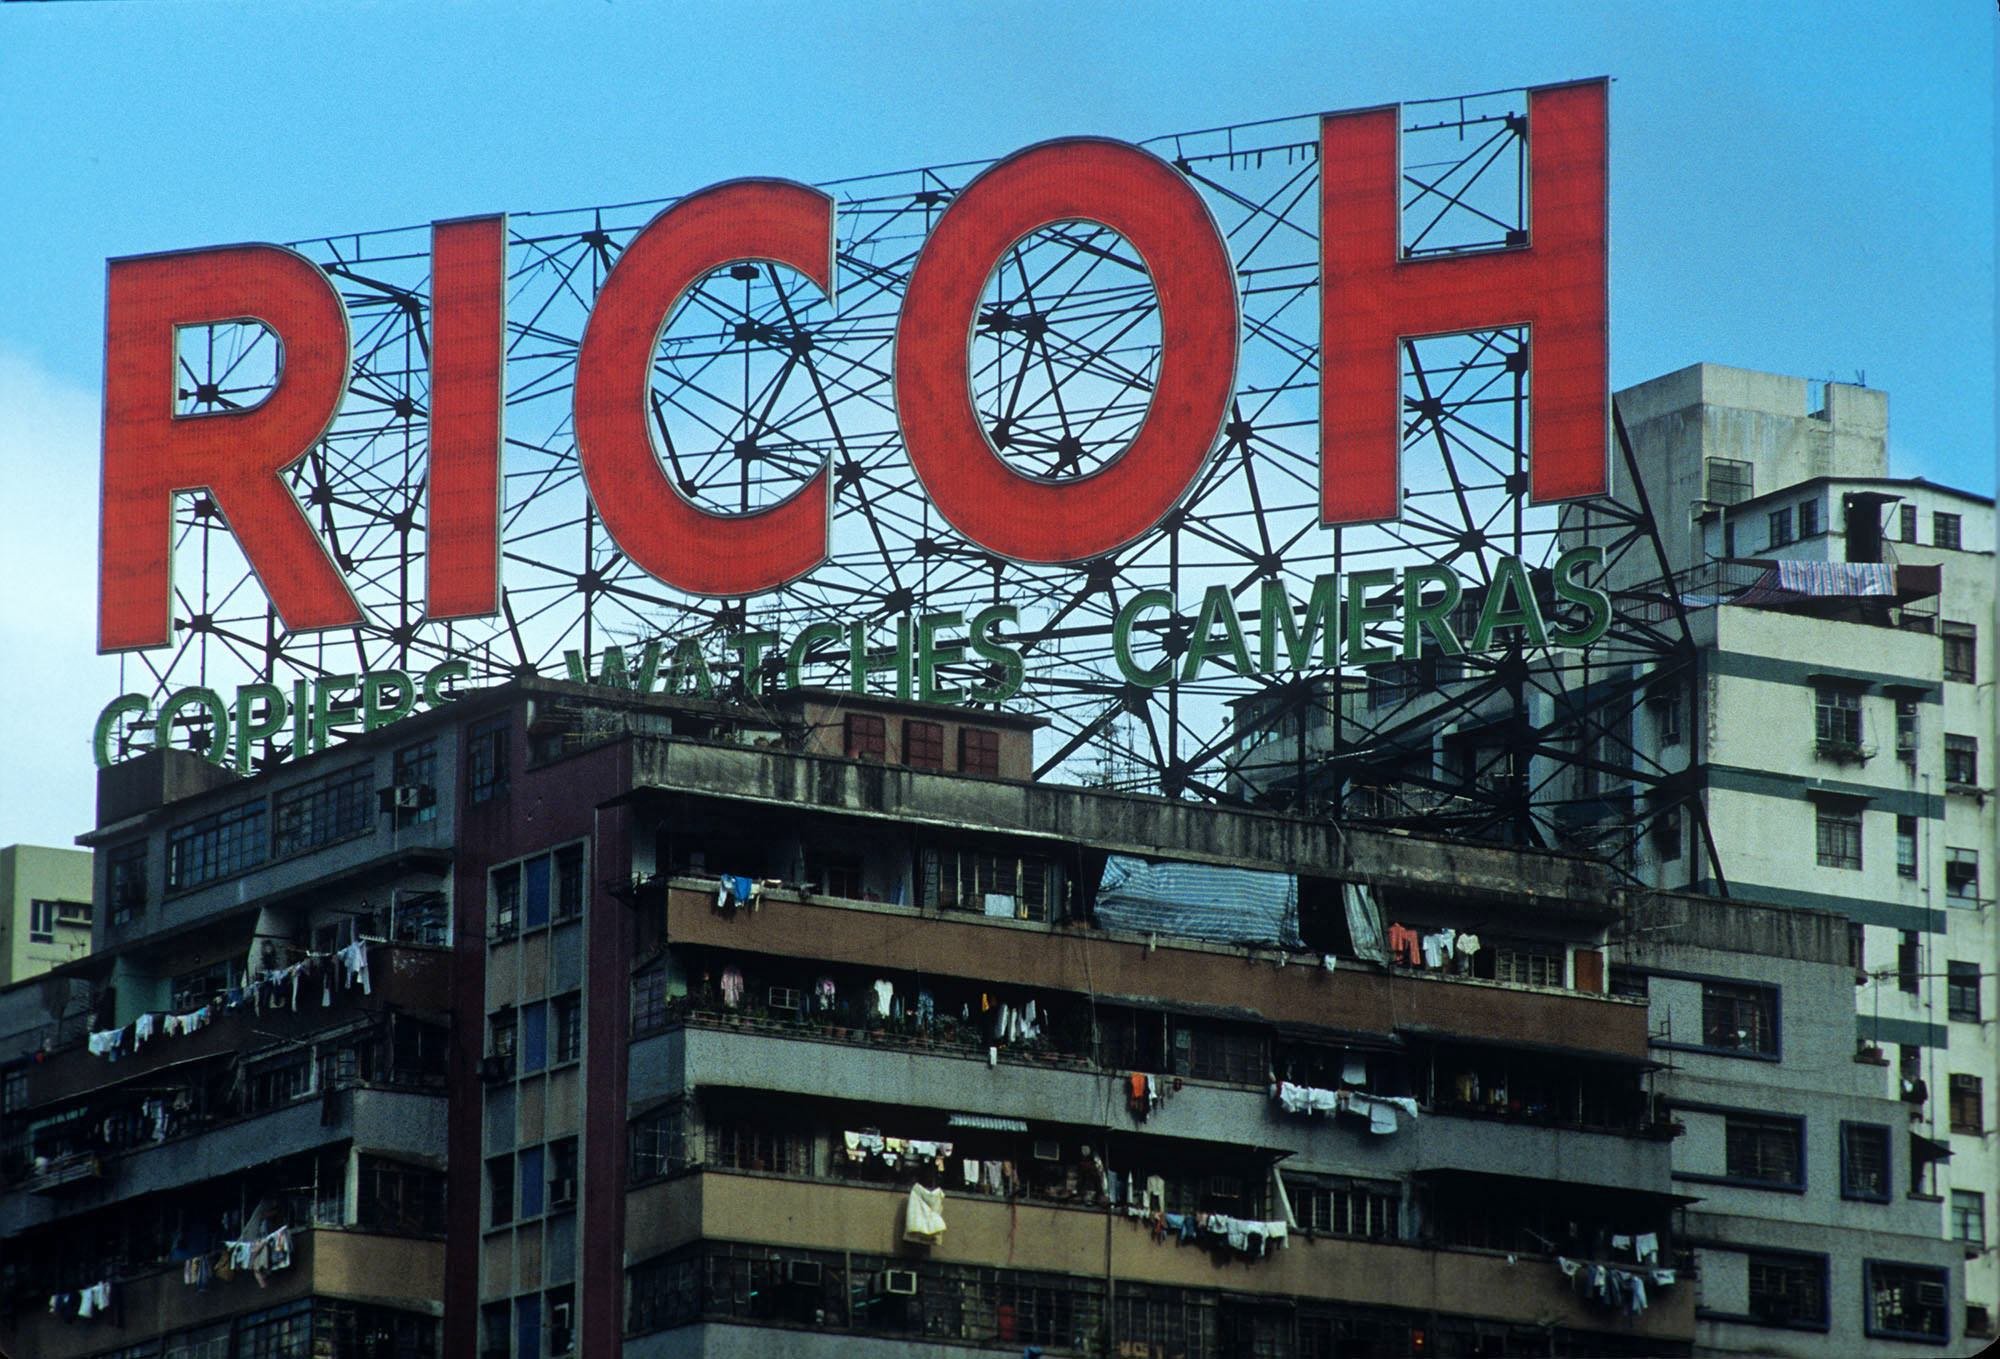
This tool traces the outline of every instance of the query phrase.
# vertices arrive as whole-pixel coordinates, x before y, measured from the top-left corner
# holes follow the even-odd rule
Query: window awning
[[[948,1115],[947,1127],[999,1132],[1024,1133],[1029,1131],[1028,1124],[1023,1120],[1013,1117],[954,1112]]]
[[[1953,1152],[1948,1144],[1912,1131],[1910,1135],[1910,1146],[1912,1161],[1917,1162],[1933,1162],[1951,1159]]]

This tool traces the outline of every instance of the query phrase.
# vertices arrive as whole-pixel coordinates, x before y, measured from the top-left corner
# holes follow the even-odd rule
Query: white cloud
[[[19,353],[0,348],[0,763],[0,843],[66,844],[93,824],[95,779],[90,744],[92,725],[101,706],[119,692],[118,663],[94,654],[99,411],[97,394],[49,372]]]

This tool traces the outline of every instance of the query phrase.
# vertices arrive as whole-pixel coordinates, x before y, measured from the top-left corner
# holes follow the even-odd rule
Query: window
[[[510,718],[504,715],[473,724],[467,731],[466,761],[468,800],[475,804],[501,799],[508,795],[510,758],[509,749]]]
[[[313,1089],[313,1064],[309,1052],[301,1051],[252,1067],[245,1076],[242,1099],[244,1111],[250,1113],[272,1110],[311,1094]]]
[[[638,1038],[657,1033],[665,1029],[667,1018],[666,969],[663,959],[649,964],[633,974],[631,982],[630,1015],[631,1037]]]
[[[1818,866],[1858,871],[1862,868],[1862,814],[1857,807],[1820,802],[1816,809],[1816,852]]]
[[[1951,1191],[1951,1238],[1973,1247],[1983,1247],[1986,1242],[1985,1228],[1984,1195],[1981,1191],[1956,1190]]]
[[[50,900],[33,899],[30,903],[30,917],[29,936],[30,942],[54,943],[57,920],[57,903]]]
[[[217,994],[228,991],[235,983],[234,968],[226,959],[175,977],[172,986],[171,1008],[177,1013],[184,1013],[208,1005]]]
[[[1899,990],[1913,995],[1919,992],[1922,965],[1921,956],[1921,940],[1917,931],[1905,930],[1900,933],[1897,966]]]
[[[986,729],[967,727],[959,731],[959,770],[963,773],[998,778],[1000,770],[1000,737],[998,732]]]
[[[1399,1191],[1395,1182],[1362,1180],[1319,1179],[1292,1176],[1289,1189],[1299,1227],[1312,1232],[1387,1240],[1398,1239]]]
[[[1961,547],[1961,515],[1937,511],[1932,513],[1933,544],[1936,548],[1955,550]]]
[[[886,758],[886,720],[879,715],[851,713],[845,717],[844,753],[848,758],[883,763]]]
[[[490,1227],[500,1227],[512,1222],[514,1217],[514,1156],[508,1155],[488,1159],[486,1164],[488,1185],[491,1208],[489,1223]]]
[[[106,887],[110,911],[110,923],[115,926],[126,924],[145,910],[148,889],[146,866],[146,841],[140,840],[115,847],[109,851]]]
[[[312,1299],[303,1299],[298,1302],[237,1318],[234,1359],[307,1359],[313,1352],[312,1332],[313,1326]]]
[[[903,762],[910,767],[937,770],[944,769],[944,741],[943,726],[938,723],[911,719],[905,721],[903,727]]]
[[[684,1135],[680,1106],[671,1105],[641,1115],[630,1123],[630,1174],[633,1182],[671,1174],[685,1166]]]
[[[1948,785],[1970,787],[1977,784],[1978,742],[1974,736],[1948,734],[1945,738],[1945,780]]]
[[[1976,902],[1980,896],[1978,853],[1974,848],[1947,848],[1945,871],[1947,895],[1954,900],[1964,902]]]
[[[1682,707],[1680,694],[1676,692],[1658,694],[1649,700],[1655,722],[1658,743],[1663,747],[1679,746],[1682,739]]]
[[[1794,1119],[1758,1117],[1749,1115],[1728,1115],[1725,1126],[1725,1173],[1729,1178],[1789,1187],[1802,1185],[1802,1159],[1803,1121]]]
[[[574,1285],[564,1285],[548,1291],[545,1296],[548,1320],[548,1355],[554,1359],[571,1354],[574,1350],[575,1330]]]
[[[266,861],[266,803],[261,799],[210,815],[170,831],[168,839],[167,888],[171,891],[185,891],[250,870]]]
[[[1914,880],[1918,875],[1918,859],[1917,820],[1915,816],[1899,814],[1896,819],[1896,838],[1897,872],[1900,877]]]
[[[1844,686],[1822,684],[1816,686],[1814,703],[1816,740],[1820,745],[1856,750],[1862,743],[1862,722],[1861,695],[1857,690]]]
[[[1820,509],[1819,501],[1809,500],[1799,504],[1797,508],[1797,536],[1802,540],[1817,536],[1820,531],[1819,513]]]
[[[360,1180],[357,1208],[357,1226],[397,1235],[441,1235],[446,1231],[445,1205],[445,1177],[441,1172],[364,1154],[359,1158]]]
[[[1947,994],[1949,1019],[1977,1023],[1981,1021],[1979,963],[1953,960],[1948,963],[1948,979]]]
[[[1668,806],[1661,810],[1654,819],[1650,829],[1653,848],[1659,859],[1667,862],[1676,861],[1681,857],[1684,841],[1681,809],[1677,806]]]
[[[1949,1274],[1943,1269],[1871,1260],[1865,1263],[1867,1297],[1866,1332],[1871,1336],[1927,1337],[1941,1340],[1948,1339]]]
[[[1843,1198],[1882,1202],[1890,1201],[1890,1131],[1886,1126],[1843,1122],[1841,1126],[1842,1167],[1841,1191]]]
[[[1901,541],[1913,544],[1917,542],[1918,509],[1915,505],[1906,503],[1898,506],[1898,536]]]
[[[927,906],[1041,921],[1049,920],[1051,904],[1061,899],[1062,881],[1061,869],[1049,860],[1001,851],[992,852],[967,848],[926,849],[921,855],[921,903]]]
[[[1941,625],[1943,656],[1943,677],[1947,680],[1971,683],[1977,680],[1976,629],[1975,624],[1945,621]]]
[[[548,1065],[548,1009],[544,1002],[536,1001],[520,1008],[520,1070],[525,1073],[543,1070]]]
[[[1777,1023],[1778,993],[1775,987],[1723,982],[1703,982],[1703,1040],[1705,1046],[1720,1050],[1778,1055]]]
[[[1754,465],[1750,461],[1708,457],[1705,461],[1706,483],[1706,498],[1724,506],[1732,506],[1751,498],[1754,493]]]
[[[1827,1321],[1826,1300],[1826,1260],[1822,1257],[1764,1253],[1747,1255],[1749,1315],[1761,1322],[1777,1325],[1824,1327]]]
[[[1865,973],[1867,969],[1866,960],[1866,926],[1856,922],[1848,922],[1848,949],[1850,966],[1858,973]]]
[[[1610,967],[1609,982],[1609,993],[1616,997],[1645,1000],[1649,997],[1649,977],[1645,972],[1626,966],[1614,964]]]
[[[492,934],[497,939],[511,938],[518,932],[520,925],[520,908],[521,880],[520,865],[516,864],[496,869],[491,873],[492,891]]]
[[[519,1172],[519,1214],[523,1219],[540,1216],[545,1206],[546,1187],[544,1179],[545,1161],[545,1148],[538,1146],[521,1149],[517,1157]]]
[[[1919,743],[1919,710],[1917,700],[1908,698],[1895,699],[1896,724],[1896,749],[1898,757],[1906,763],[1914,765]]]
[[[578,1147],[576,1137],[557,1139],[548,1145],[549,1201],[551,1209],[571,1207],[575,1204],[577,1196]]]
[[[278,793],[273,800],[273,856],[281,858],[346,839],[369,831],[374,810],[372,768],[363,764]]]
[[[512,1067],[511,1059],[515,1056],[518,1046],[518,1012],[511,1006],[494,1013],[489,1020],[490,1042],[490,1055],[507,1061],[510,1072]]]
[[[720,1168],[807,1176],[812,1174],[811,1133],[785,1128],[773,1128],[742,1121],[710,1122],[707,1129],[706,1162]]]
[[[579,994],[573,993],[555,998],[552,1004],[554,1016],[554,1064],[561,1064],[577,1060],[580,1055],[582,1031],[582,1014]]]
[[[550,919],[551,866],[549,856],[539,855],[521,862],[523,908],[522,917],[523,927],[532,929],[546,926]]]
[[[1791,507],[1787,507],[1770,512],[1767,518],[1768,529],[1767,542],[1769,547],[1776,548],[1788,545],[1793,542],[1793,517]]]
[[[1951,1131],[1976,1135],[1983,1133],[1983,1085],[1980,1077],[1966,1074],[1952,1074],[1949,1078],[1949,1125]]]
[[[1532,945],[1500,945],[1495,948],[1495,980],[1544,987],[1563,987],[1567,980],[1564,954],[1560,949],[1550,950]]]
[[[575,918],[581,915],[584,909],[583,890],[583,849],[581,845],[570,845],[557,850],[554,855],[553,918],[560,921]]]
[[[393,786],[414,789],[415,806],[396,805],[395,824],[399,828],[428,823],[436,819],[437,749],[435,742],[426,742],[396,751],[393,760]]]
[[[1176,1018],[1172,1028],[1172,1073],[1191,1078],[1243,1084],[1267,1083],[1270,1075],[1270,1053],[1266,1035],[1255,1031]]]

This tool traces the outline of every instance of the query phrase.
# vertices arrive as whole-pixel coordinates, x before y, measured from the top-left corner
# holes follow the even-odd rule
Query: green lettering
[[[823,620],[808,625],[798,635],[787,651],[787,685],[793,689],[802,688],[801,669],[806,661],[812,658],[813,649],[823,643],[838,641],[844,635],[841,624]]]
[[[1302,623],[1294,629],[1292,602],[1279,581],[1265,581],[1260,592],[1261,670],[1267,674],[1277,670],[1277,640],[1282,632],[1290,669],[1307,669],[1315,637],[1320,637],[1323,666],[1330,668],[1336,664],[1336,646],[1338,634],[1338,576],[1324,573],[1316,577]]]
[[[1174,597],[1165,589],[1148,589],[1133,594],[1119,610],[1114,621],[1113,647],[1116,664],[1126,681],[1143,688],[1156,688],[1166,684],[1172,675],[1173,663],[1170,657],[1149,668],[1139,668],[1131,655],[1131,635],[1138,612],[1149,609],[1173,611]]]
[[[1251,672],[1250,659],[1233,598],[1228,586],[1214,585],[1205,591],[1197,622],[1182,669],[1183,681],[1196,680],[1209,657],[1226,652],[1238,676],[1248,676]],[[1211,635],[1217,623],[1222,625],[1225,635],[1218,640]]]
[[[677,644],[669,666],[665,692],[671,695],[680,695],[692,681],[694,695],[704,699],[712,699],[714,692],[713,682],[708,663],[698,640],[693,637],[683,637]]]
[[[1587,566],[1602,569],[1604,549],[1596,545],[1585,545],[1564,552],[1558,556],[1553,572],[1553,585],[1556,595],[1564,601],[1583,606],[1586,619],[1581,627],[1574,629],[1555,628],[1551,633],[1551,640],[1556,646],[1579,648],[1588,646],[1600,640],[1608,630],[1612,615],[1612,605],[1608,593],[1599,587],[1585,584],[1573,578],[1580,569]]]
[[[340,674],[317,677],[312,681],[311,744],[314,751],[326,748],[329,733],[333,728],[353,723],[359,716],[357,708],[351,703],[336,704],[330,700],[334,693],[355,687],[360,678],[354,674]]]
[[[422,701],[427,709],[435,708],[453,699],[455,694],[446,690],[444,686],[447,680],[465,680],[470,674],[470,663],[462,660],[455,660],[442,663],[428,671],[424,676]]]
[[[405,717],[413,710],[417,695],[416,686],[407,674],[398,669],[367,673],[361,680],[361,712],[364,731],[371,731]],[[385,703],[382,696],[385,690],[396,691],[393,702]]]
[[[1025,669],[1024,660],[1019,649],[998,642],[997,628],[1001,623],[1014,624],[1018,617],[1018,610],[1012,605],[990,605],[973,615],[968,627],[971,649],[991,666],[999,666],[1001,674],[997,683],[971,687],[967,694],[969,701],[985,703],[1002,703],[1014,697],[1022,687]]]
[[[920,615],[917,625],[917,690],[919,698],[926,702],[956,703],[963,700],[964,692],[960,687],[943,685],[938,682],[937,671],[940,666],[964,663],[966,647],[963,642],[938,644],[938,633],[946,629],[955,629],[963,626],[963,613],[954,611]]]
[[[1452,656],[1462,655],[1465,649],[1450,627],[1448,616],[1461,598],[1461,585],[1455,572],[1442,565],[1427,565],[1406,570],[1403,577],[1403,634],[1402,657],[1406,660],[1418,660],[1422,649],[1422,633],[1427,630],[1433,635],[1442,654]],[[1437,583],[1444,587],[1441,595],[1430,603],[1423,603],[1421,596],[1425,583]]]
[[[236,692],[234,717],[235,761],[238,771],[246,776],[253,772],[251,751],[256,743],[271,737],[285,728],[289,715],[289,707],[284,692],[275,685],[256,683],[240,687]],[[265,704],[265,715],[261,720],[253,717],[253,706],[260,700]]]
[[[1397,575],[1391,569],[1376,569],[1349,574],[1346,581],[1345,636],[1345,660],[1348,665],[1364,666],[1392,659],[1396,651],[1386,644],[1370,644],[1365,640],[1368,624],[1387,622],[1395,619],[1397,608],[1396,596],[1386,588],[1393,586]],[[1369,591],[1383,591],[1386,602],[1367,603],[1366,597]]]
[[[1546,631],[1526,570],[1519,558],[1507,556],[1499,558],[1482,609],[1471,647],[1475,652],[1488,650],[1494,633],[1501,628],[1525,628],[1524,640],[1533,647],[1546,644]]]
[[[897,618],[895,647],[884,650],[879,656],[872,654],[867,645],[868,624],[862,621],[849,624],[850,656],[850,687],[854,693],[867,693],[867,676],[878,671],[894,670],[897,698],[907,700],[911,693],[911,667],[912,653],[910,620],[906,614]]]
[[[147,710],[147,701],[142,695],[128,694],[114,699],[101,710],[94,727],[93,746],[95,761],[98,768],[107,768],[113,763],[109,746],[110,739],[125,714],[132,713],[144,718]]]
[[[227,762],[229,750],[229,731],[228,710],[219,694],[207,687],[189,687],[176,691],[161,708],[156,723],[156,745],[160,750],[169,747],[172,727],[182,710],[197,705],[207,712],[211,725],[207,748],[202,752],[207,759],[219,765]]]

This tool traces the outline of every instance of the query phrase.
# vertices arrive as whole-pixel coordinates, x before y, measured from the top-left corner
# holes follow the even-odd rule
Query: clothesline
[[[359,984],[364,994],[373,994],[369,966],[369,941],[360,940],[330,953],[315,953],[286,968],[264,971],[241,987],[225,988],[222,1000],[182,1013],[149,1012],[138,1015],[130,1025],[89,1033],[86,1045],[89,1052],[115,1062],[122,1055],[136,1054],[144,1044],[159,1035],[178,1036],[194,1033],[214,1022],[220,1013],[249,1008],[260,1014],[266,1009],[299,1011],[301,986],[321,982],[321,1007],[332,1005],[336,974],[343,991]]]
[[[1415,1098],[1381,1096],[1355,1090],[1330,1090],[1280,1082],[1272,1089],[1272,1095],[1286,1112],[1298,1114],[1349,1114],[1368,1118],[1371,1132],[1377,1135],[1393,1134],[1400,1128],[1399,1113],[1415,1121],[1420,1113]]]
[[[1206,1233],[1211,1245],[1220,1243],[1243,1254],[1262,1258],[1273,1241],[1282,1249],[1288,1246],[1289,1225],[1283,1220],[1262,1221],[1238,1218],[1218,1213],[1199,1212],[1190,1214],[1169,1213],[1139,1205],[1126,1207],[1125,1215],[1128,1219],[1149,1224],[1153,1239],[1161,1243],[1171,1234],[1183,1245],[1199,1240]]]

